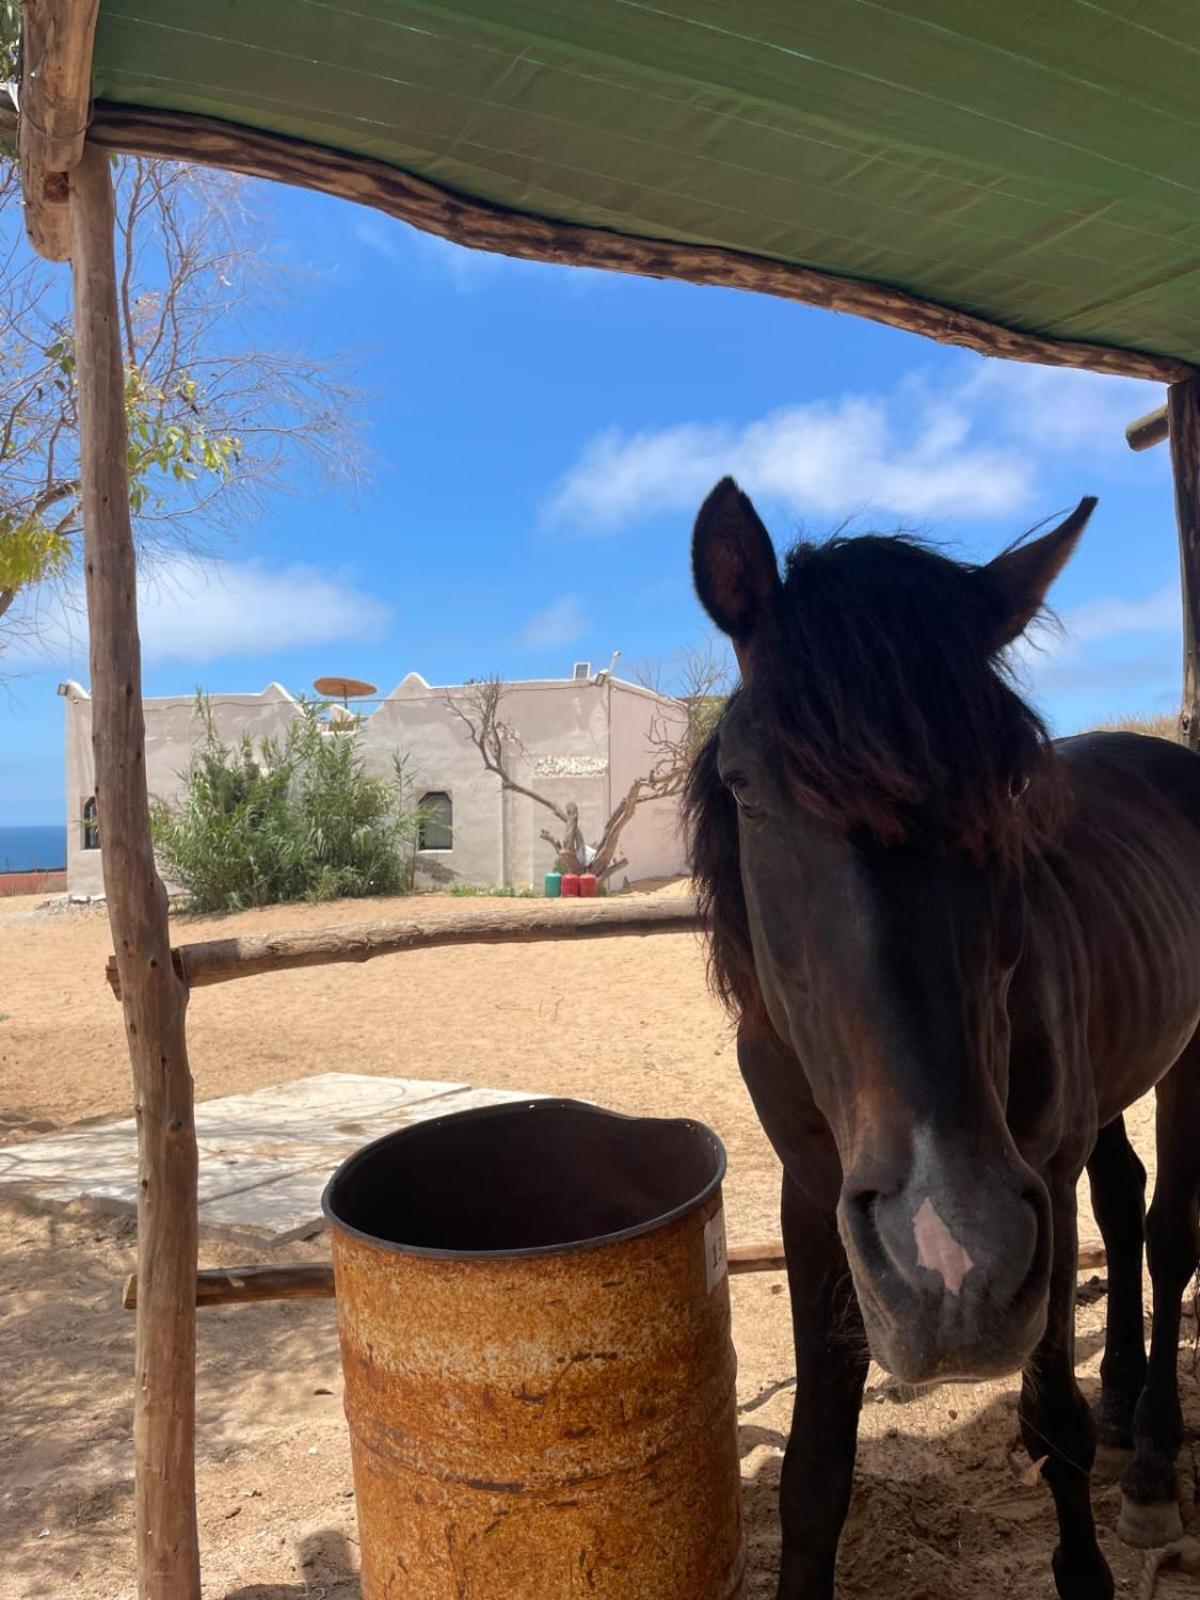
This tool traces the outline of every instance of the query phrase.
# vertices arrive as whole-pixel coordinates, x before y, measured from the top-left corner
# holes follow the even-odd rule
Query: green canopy
[[[377,159],[456,193],[526,214],[662,241],[715,246],[895,287],[1020,331],[1200,361],[1200,7],[1191,0],[644,0],[344,0],[101,0],[92,84],[97,100],[195,113]]]

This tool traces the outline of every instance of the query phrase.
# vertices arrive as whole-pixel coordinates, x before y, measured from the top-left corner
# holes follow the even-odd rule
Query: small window
[[[419,829],[418,848],[422,850],[451,850],[453,846],[453,809],[450,795],[443,791],[426,792],[419,801],[421,818]]]
[[[97,807],[95,796],[90,796],[84,800],[82,808],[82,849],[87,850],[98,850],[100,846],[100,838]]]

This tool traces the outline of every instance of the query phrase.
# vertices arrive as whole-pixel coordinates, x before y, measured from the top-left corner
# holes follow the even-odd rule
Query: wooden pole
[[[199,1271],[196,1278],[195,1303],[199,1307],[299,1299],[326,1299],[335,1297],[334,1273],[331,1263],[305,1263],[274,1266],[255,1265]],[[782,1241],[731,1247],[726,1254],[730,1276],[784,1270],[786,1263]],[[1102,1244],[1081,1244],[1077,1267],[1082,1271],[1105,1266],[1105,1253]],[[125,1279],[122,1303],[126,1309],[135,1309],[138,1303],[138,1278],[136,1272]]]
[[[138,1268],[141,1290],[137,1314],[134,1428],[137,1577],[139,1600],[200,1600],[194,1469],[195,1284],[197,1263],[197,1155],[185,1034],[186,991],[171,963],[166,893],[156,871],[149,826],[134,553],[129,514],[124,386],[113,246],[113,197],[107,154],[89,144],[69,181],[83,512],[97,803],[107,907],[120,977],[138,1129]]]
[[[198,942],[173,949],[170,954],[177,975],[191,988],[277,971],[336,963],[361,962],[381,955],[453,945],[519,943],[694,931],[702,925],[694,896],[665,899],[514,902],[483,915],[459,913],[393,923],[382,922],[280,935],[265,935]],[[119,999],[122,992],[120,965],[115,956],[109,958],[105,976]]]
[[[1128,446],[1135,452],[1145,451],[1168,438],[1168,426],[1167,405],[1165,404],[1129,423],[1125,430]]]
[[[1168,392],[1168,426],[1180,551],[1183,618],[1183,687],[1181,727],[1184,742],[1194,751],[1200,751],[1200,571],[1200,379],[1194,378],[1172,385]]]
[[[27,234],[36,251],[52,261],[64,261],[68,258],[70,237],[68,208],[69,174],[82,155],[90,108],[91,69],[99,0],[22,0],[22,17],[19,145]]]

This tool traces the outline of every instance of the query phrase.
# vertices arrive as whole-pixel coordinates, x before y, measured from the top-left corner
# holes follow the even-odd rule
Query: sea
[[[0,872],[23,871],[37,869],[52,870],[66,868],[66,828],[64,824],[31,826],[0,826]]]

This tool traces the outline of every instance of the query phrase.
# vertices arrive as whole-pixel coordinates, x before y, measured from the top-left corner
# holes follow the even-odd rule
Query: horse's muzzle
[[[989,1378],[1021,1368],[1045,1328],[1052,1240],[1048,1199],[1042,1181],[1013,1153],[1005,1152],[993,1163],[943,1163],[926,1150],[914,1161],[905,1182],[892,1192],[847,1178],[839,1207],[839,1221],[873,1357],[902,1381],[916,1383],[953,1378]]]

